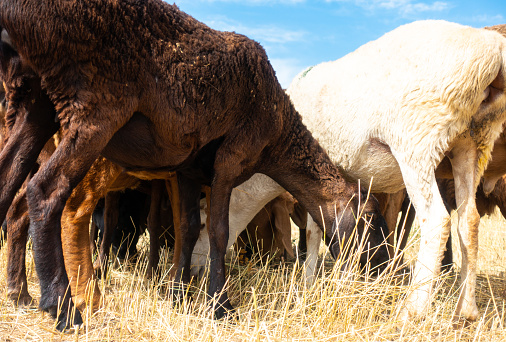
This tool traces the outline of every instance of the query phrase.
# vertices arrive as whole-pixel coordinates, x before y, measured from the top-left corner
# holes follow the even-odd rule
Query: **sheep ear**
[[[274,222],[276,239],[280,239],[283,246],[287,252],[290,257],[294,257],[293,249],[291,241],[291,227],[289,211],[286,206],[285,201],[276,201],[273,206],[273,215],[275,218]]]
[[[490,194],[494,189],[497,182],[501,177],[503,175],[495,175],[491,177],[484,176],[483,179],[483,190],[486,196],[490,195]]]
[[[506,84],[505,79],[503,73],[503,68],[501,67],[498,74],[494,80],[492,82],[485,90],[483,95],[484,99],[481,104],[488,104],[496,100],[500,95],[504,93]]]
[[[10,36],[6,30],[4,29],[2,29],[0,37],[2,42],[7,44],[13,48],[13,45]]]

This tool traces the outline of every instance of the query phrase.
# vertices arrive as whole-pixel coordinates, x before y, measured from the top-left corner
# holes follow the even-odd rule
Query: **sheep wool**
[[[304,122],[325,149],[331,158],[345,173],[348,178],[372,185],[372,192],[394,193],[405,187],[416,210],[421,228],[421,243],[413,279],[414,289],[407,298],[403,317],[423,315],[428,307],[432,293],[432,282],[439,271],[446,241],[450,231],[449,218],[438,190],[434,171],[446,152],[451,160],[456,187],[456,198],[459,205],[459,228],[463,248],[462,277],[464,281],[456,312],[471,320],[476,319],[478,314],[475,297],[477,249],[479,216],[476,208],[475,197],[476,189],[489,160],[494,142],[502,131],[502,125],[506,118],[506,40],[500,33],[489,30],[473,28],[443,21],[426,20],[404,25],[365,45],[336,61],[324,63],[303,71],[294,79],[287,91]]]

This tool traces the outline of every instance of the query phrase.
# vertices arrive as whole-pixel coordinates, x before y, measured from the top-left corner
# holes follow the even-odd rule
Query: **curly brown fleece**
[[[65,292],[68,281],[65,274],[59,236],[61,212],[67,198],[100,153],[129,171],[144,178],[158,178],[173,170],[180,172],[181,210],[181,229],[185,238],[178,277],[187,282],[191,251],[198,235],[198,196],[200,189],[194,182],[212,184],[210,225],[211,261],[210,297],[221,291],[225,283],[224,256],[228,233],[228,205],[232,188],[247,179],[255,172],[265,173],[291,192],[321,226],[327,224],[330,241],[337,228],[335,224],[336,215],[342,219],[339,229],[349,237],[356,223],[354,211],[359,207],[359,187],[345,182],[339,171],[307,130],[277,81],[264,50],[255,42],[239,34],[215,31],[182,12],[176,7],[157,0],[74,0],[14,0],[0,2],[0,27],[8,32],[12,44],[27,65],[40,77],[42,87],[54,105],[63,130],[62,140],[51,158],[28,184],[27,194],[36,263],[41,286],[40,308],[55,314],[59,296],[65,305],[60,314],[58,328],[65,329],[72,302]],[[384,219],[379,214],[376,201],[363,204],[364,213],[374,216],[373,223],[383,228]],[[225,292],[219,296],[215,312],[218,317],[233,309]],[[376,245],[383,232],[377,228],[372,245]],[[0,167],[0,183],[5,178]],[[334,244],[333,252],[338,253],[338,244]],[[354,195],[352,206],[347,206]]]

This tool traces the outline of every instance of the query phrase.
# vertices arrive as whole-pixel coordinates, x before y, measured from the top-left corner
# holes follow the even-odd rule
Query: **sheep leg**
[[[93,310],[99,309],[101,293],[97,282],[94,278],[93,266],[89,241],[89,225],[92,209],[97,200],[92,204],[88,206],[88,201],[82,203],[73,210],[72,207],[66,206],[63,211],[62,220],[61,237],[65,266],[72,290],[73,299],[76,305],[79,310],[84,310],[89,302]],[[70,206],[76,201],[71,198],[69,201]],[[83,207],[89,210],[82,210]]]
[[[178,173],[177,178],[177,182],[179,190],[180,206],[180,226],[181,252],[179,258],[178,267],[175,276],[175,286],[174,293],[180,300],[184,297],[185,285],[190,284],[190,276],[191,258],[194,247],[199,236],[201,223],[200,214],[200,201],[201,187],[200,183],[194,181]]]
[[[0,152],[0,184],[2,184],[2,190],[0,193],[0,222],[3,222],[13,199],[35,164],[38,156],[45,144],[57,130],[58,126],[52,117],[47,124],[42,124],[38,121],[44,119],[42,116],[33,118],[28,114],[24,116],[20,115],[16,118],[16,121],[7,142]]]
[[[306,235],[305,237],[307,249],[306,259],[304,263],[305,271],[306,282],[309,286],[314,283],[316,275],[316,268],[321,241],[323,236],[323,232],[315,222],[310,215],[308,215],[307,222]]]
[[[61,331],[74,324],[82,324],[80,313],[76,310],[73,318],[71,318],[73,307],[67,274],[65,270],[62,247],[61,232],[61,213],[64,207],[66,198],[70,195],[70,189],[53,188],[50,196],[45,196],[44,190],[50,188],[52,184],[64,184],[65,178],[60,176],[47,179],[39,173],[28,183],[27,192],[31,226],[30,230],[33,240],[33,250],[37,273],[39,278],[41,293],[39,308],[50,313],[52,317],[57,319],[57,329]],[[47,171],[46,167],[55,164],[50,161],[41,171],[45,175]],[[48,172],[56,172],[65,166],[59,165]],[[55,178],[54,183],[49,180]],[[61,191],[67,189],[67,193]]]
[[[61,224],[62,212],[73,188],[81,181],[117,129],[123,123],[119,119],[124,116],[113,108],[123,107],[116,104],[111,104],[107,111],[88,111],[85,115],[87,122],[80,121],[79,125],[71,124],[49,161],[43,165],[28,184],[27,193],[29,212],[31,225],[30,230],[33,240],[33,249],[36,267],[41,289],[40,309],[48,312],[57,319],[57,329],[62,331],[72,324],[82,324],[82,319],[78,310],[73,313],[74,307],[63,257],[61,233]],[[88,227],[86,227],[85,239],[80,242],[89,252]],[[115,120],[108,121],[103,118],[115,117]]]
[[[93,255],[96,253],[97,249],[96,242],[98,235],[98,228],[96,223],[92,215],[92,218],[90,224],[90,233],[89,231],[90,237],[90,247],[91,255]]]
[[[407,196],[405,196],[401,207],[401,216],[399,222],[401,226],[397,230],[397,242],[399,251],[403,252],[406,247],[408,238],[413,225],[416,214],[416,210],[412,207],[410,198]],[[452,242],[451,233],[450,233],[447,240],[446,245],[446,250],[442,262],[442,270],[446,271],[447,270],[451,269],[453,263]]]
[[[210,214],[211,188],[208,186],[203,185],[202,188],[202,192],[206,193],[205,194],[206,202],[205,210],[206,218],[206,227],[209,227],[210,225]]]
[[[226,278],[225,257],[229,236],[229,207],[230,199],[233,187],[233,182],[226,181],[226,177],[221,177],[215,175],[211,192],[210,225],[208,231],[210,247],[210,279],[208,291],[208,295],[211,299],[217,297],[214,308],[215,318],[220,319],[235,311],[229,300],[228,295],[225,289]]]
[[[496,199],[497,206],[498,206],[502,215],[506,218],[506,176],[503,176],[496,184],[496,186],[491,194],[492,197]]]
[[[384,216],[389,230],[388,241],[388,249],[391,260],[395,258],[397,265],[403,259],[398,256],[404,249],[407,238],[411,226],[408,227],[408,232],[404,231],[407,211],[402,211],[406,195],[405,188],[397,192],[389,194],[381,193],[376,193],[373,195],[377,198],[380,205],[381,211]],[[397,220],[400,211],[403,214],[399,222],[399,226],[397,226]]]
[[[153,180],[151,183],[151,187],[150,208],[148,218],[148,228],[150,239],[150,245],[149,258],[147,270],[147,277],[150,278],[155,277],[159,262],[159,255],[160,243],[161,229],[160,206],[162,199],[162,190],[166,183],[162,180]]]
[[[442,262],[442,270],[443,272],[447,272],[451,270],[453,266],[453,259],[452,240],[452,236],[450,232],[446,245],[446,249]]]
[[[308,214],[306,210],[297,202],[294,206],[294,211],[291,216],[292,221],[299,227],[299,234],[298,253],[298,257],[300,260],[304,260],[306,256],[307,252],[307,243],[306,239],[307,233],[306,231],[307,227]]]
[[[8,254],[7,271],[8,297],[17,305],[28,305],[32,302],[32,298],[28,293],[25,261],[26,253],[26,246],[28,235],[28,230],[30,222],[28,215],[28,209],[26,199],[26,189],[23,189],[14,200],[7,214],[7,242]]]
[[[453,158],[451,158],[455,184],[455,193],[459,220],[458,225],[458,230],[462,255],[461,281],[462,283],[459,299],[455,313],[455,317],[462,315],[469,320],[475,320],[478,316],[478,310],[475,297],[478,244],[478,229],[480,217],[476,207],[475,194],[480,180],[481,174],[478,169],[478,151],[472,139],[468,138],[466,144],[460,144],[452,150]]]
[[[420,246],[413,275],[412,286],[400,315],[405,319],[412,317],[420,317],[426,314],[431,299],[434,279],[439,273],[447,239],[450,232],[450,218],[444,206],[433,171],[428,174],[404,162],[402,157],[395,156],[400,167],[407,191],[416,210],[420,224],[421,235]]]
[[[104,216],[104,228],[99,255],[94,264],[93,267],[99,277],[106,277],[107,273],[109,252],[111,247],[113,235],[118,222],[118,212],[120,193],[121,192],[113,191],[107,193],[105,197]]]
[[[166,187],[169,197],[171,204],[173,216],[174,235],[175,237],[173,257],[173,265],[171,271],[170,269],[169,277],[172,278],[174,277],[179,265],[179,261],[181,253],[181,234],[180,227],[181,223],[180,210],[180,203],[178,183],[177,176],[175,175],[166,181]]]
[[[287,200],[283,199],[283,201],[275,201],[272,208],[274,219],[274,229],[273,240],[275,241],[275,245],[280,251],[273,250],[272,246],[270,253],[278,253],[282,252],[281,256],[282,255],[286,257],[286,253],[287,255],[293,258],[294,256],[291,238],[291,229],[290,212],[288,208],[288,204]]]
[[[1,226],[0,235],[0,248],[4,246],[2,245],[6,242],[7,236],[7,226],[6,221],[4,221]]]
[[[83,310],[91,300],[92,310],[99,309],[101,294],[98,283],[95,279],[91,250],[89,244],[89,223],[94,209],[99,199],[105,196],[107,190],[114,182],[122,172],[119,166],[113,164],[103,158],[98,158],[93,164],[82,181],[76,186],[66,204],[62,214],[62,245],[66,269],[77,309]]]
[[[414,208],[412,207],[410,198],[406,195],[401,206],[401,214],[400,223],[401,227],[397,231],[397,238],[399,249],[401,252],[405,249],[410,232],[415,218],[416,212]]]

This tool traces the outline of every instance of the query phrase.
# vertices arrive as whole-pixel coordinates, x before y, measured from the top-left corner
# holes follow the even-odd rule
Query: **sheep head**
[[[360,254],[359,261],[362,267],[369,264],[371,270],[382,271],[386,266],[390,259],[385,241],[388,235],[388,228],[385,219],[381,214],[378,202],[372,195],[368,195],[367,191],[361,189],[358,194],[352,197],[348,203],[341,205],[337,212],[336,218],[333,222],[332,227],[330,231],[325,231],[325,238],[333,257],[336,258],[343,254],[347,256],[354,253],[357,249]]]

